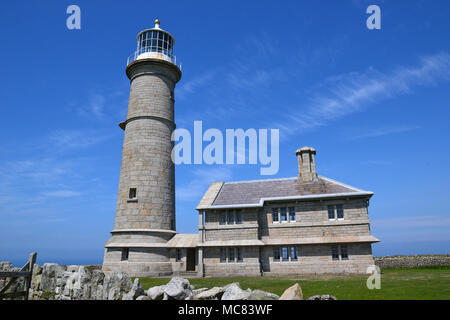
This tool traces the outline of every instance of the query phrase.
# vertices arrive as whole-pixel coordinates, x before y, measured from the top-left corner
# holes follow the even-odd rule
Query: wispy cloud
[[[100,119],[104,117],[104,111],[106,99],[104,95],[98,94],[94,94],[89,97],[89,98],[88,102],[84,105],[80,106],[78,109],[78,114],[85,117],[91,117],[93,116]]]
[[[90,130],[59,130],[54,132],[49,135],[49,144],[53,149],[58,150],[63,150],[79,148],[86,148],[94,146],[99,144],[111,138],[113,136],[110,134],[106,134],[105,132]]]
[[[450,55],[446,52],[423,57],[418,65],[410,67],[400,67],[389,73],[383,73],[371,68],[362,73],[354,72],[333,77],[327,79],[317,88],[316,92],[304,108],[296,108],[302,112],[297,115],[290,113],[289,118],[278,123],[277,127],[281,128],[285,134],[293,133],[292,124],[300,131],[315,129],[354,113],[359,112],[383,99],[393,98],[399,95],[409,93],[417,86],[432,85],[442,81],[448,81],[450,77]]]
[[[69,198],[72,197],[80,196],[82,194],[79,192],[68,190],[53,190],[55,191],[51,191],[43,192],[42,195],[46,197]]]
[[[216,74],[215,70],[209,70],[204,73],[192,78],[185,81],[181,83],[180,87],[176,91],[176,97],[182,99],[186,99],[189,95],[194,93],[198,90],[205,86],[206,86],[212,82]]]
[[[421,128],[420,126],[404,125],[396,125],[398,126],[393,126],[375,129],[361,133],[362,132],[357,132],[347,137],[347,140],[355,140],[360,139],[377,137],[389,135],[393,134],[402,133],[413,131]]]
[[[176,191],[176,196],[178,200],[185,201],[193,201],[191,200],[199,201],[211,183],[217,181],[221,181],[230,180],[232,176],[232,170],[228,168],[224,167],[217,168],[211,167],[205,166],[207,167],[194,169],[191,173],[191,177],[189,180],[183,179],[190,182],[188,184],[177,186]]]

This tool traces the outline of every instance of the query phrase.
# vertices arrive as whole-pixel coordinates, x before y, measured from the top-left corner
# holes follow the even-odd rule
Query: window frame
[[[243,262],[243,254],[242,254],[243,252],[242,247],[237,247],[236,250],[236,262]]]
[[[288,218],[287,209],[286,207],[282,207],[281,209],[280,207],[280,222],[282,223],[286,223],[288,222]],[[283,220],[283,215],[285,218],[285,220]]]
[[[220,211],[219,221],[219,225],[226,225],[227,223],[227,214],[226,210],[221,210],[223,211]]]
[[[235,224],[241,224],[243,223],[242,218],[242,210],[235,210]]]
[[[289,247],[287,246],[281,246],[281,255],[282,261],[289,261],[290,256],[289,251]],[[286,259],[285,256],[285,251],[286,253]]]
[[[272,223],[280,223],[280,217],[279,208],[272,208]],[[274,220],[274,217],[276,217],[276,220]]]
[[[227,255],[228,261],[229,263],[233,263],[236,262],[236,255],[235,248],[228,248],[228,257]]]
[[[295,207],[290,207],[289,206],[288,211],[289,222],[296,222],[296,212]],[[291,219],[292,217],[293,214],[294,219]]]
[[[298,261],[298,250],[297,246],[290,246],[289,250],[290,260],[291,261]],[[295,255],[295,257],[293,257],[293,252]]]
[[[339,261],[340,259],[340,254],[339,245],[332,245],[331,248],[331,252],[332,260],[335,261]]]
[[[274,248],[273,246],[273,261],[276,262],[280,262],[281,260],[281,251],[279,246],[275,246]]]
[[[232,225],[235,224],[235,217],[234,210],[227,210],[227,223],[228,225]]]
[[[341,244],[340,246],[339,244],[340,254],[341,260],[349,260],[348,249],[348,248],[347,244]]]
[[[222,247],[220,251],[220,258],[219,262],[222,263],[226,263],[227,261],[227,248]]]
[[[328,216],[328,220],[336,220],[336,216],[335,205],[328,205],[327,207],[328,211],[327,216]],[[330,213],[332,213],[332,217],[330,217]]]
[[[344,208],[343,204],[337,204],[336,206],[335,204],[336,210],[336,216],[337,220],[344,220],[344,216],[345,216],[344,212]],[[343,214],[341,218],[339,213]]]

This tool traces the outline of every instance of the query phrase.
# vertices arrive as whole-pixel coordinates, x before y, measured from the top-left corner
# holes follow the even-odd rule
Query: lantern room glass
[[[144,32],[139,36],[138,41],[138,52],[139,54],[147,52],[154,52],[161,53],[168,56],[168,57],[173,58],[173,45],[174,41],[171,35],[163,31],[159,30],[150,30],[145,32]]]

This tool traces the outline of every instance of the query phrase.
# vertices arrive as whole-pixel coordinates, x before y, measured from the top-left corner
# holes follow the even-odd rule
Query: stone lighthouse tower
[[[174,87],[181,77],[181,70],[177,65],[173,50],[175,41],[171,34],[161,29],[159,20],[156,19],[154,28],[141,31],[137,37],[137,50],[127,61],[126,73],[131,82],[127,119],[118,125],[125,131],[114,230],[111,231],[112,237],[106,242],[103,266],[103,271],[123,271],[132,276],[155,276],[171,274],[172,270],[169,260],[169,248],[165,245],[175,234],[175,171],[171,156],[172,147],[171,134],[175,128],[174,117]]]

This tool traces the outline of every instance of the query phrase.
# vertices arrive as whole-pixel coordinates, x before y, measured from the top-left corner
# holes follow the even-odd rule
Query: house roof
[[[361,190],[325,177],[319,176],[317,180],[311,183],[299,183],[297,177],[289,178],[231,182],[216,182],[211,185],[197,207],[197,210],[218,208],[241,207],[262,207],[265,201],[290,200],[296,200],[318,198],[332,198],[346,196],[372,196],[373,192]]]
[[[196,234],[177,234],[173,237],[167,242],[167,247],[176,248],[188,248],[197,247],[198,240],[199,236],[197,232]]]

